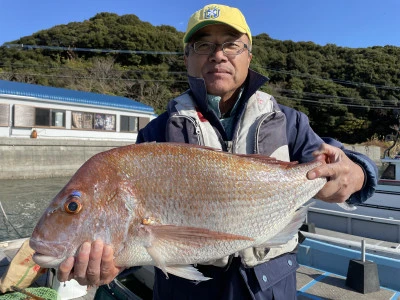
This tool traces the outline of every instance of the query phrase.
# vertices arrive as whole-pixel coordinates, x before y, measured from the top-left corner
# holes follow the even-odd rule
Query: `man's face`
[[[213,53],[206,55],[200,55],[194,52],[194,48],[191,48],[188,56],[185,56],[185,63],[189,75],[196,77],[203,78],[205,81],[208,93],[217,96],[221,96],[223,101],[229,99],[235,92],[245,81],[252,56],[246,49],[238,55],[232,55],[226,56],[223,52],[221,46],[218,46]],[[204,27],[195,33],[191,42],[204,41],[220,44],[227,42],[237,41],[241,41],[249,46],[249,40],[246,34],[239,33],[229,26],[221,24],[217,24]]]

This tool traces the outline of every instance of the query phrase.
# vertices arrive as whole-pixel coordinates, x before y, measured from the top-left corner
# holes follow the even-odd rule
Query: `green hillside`
[[[60,25],[8,43],[0,48],[0,79],[9,80],[117,95],[128,97],[152,106],[160,113],[165,109],[167,101],[188,88],[183,61],[182,46],[183,33],[170,26],[154,26],[147,22],[143,22],[135,15],[119,15],[111,13],[100,13],[86,21]],[[392,46],[350,49],[330,44],[322,46],[309,42],[298,42],[273,40],[266,33],[253,37],[253,53],[252,68],[270,78],[270,82],[263,89],[275,96],[280,103],[296,108],[308,114],[312,125],[316,132],[322,136],[331,136],[347,143],[360,143],[372,138],[381,138],[392,131],[391,127],[398,123],[400,91],[400,48]]]

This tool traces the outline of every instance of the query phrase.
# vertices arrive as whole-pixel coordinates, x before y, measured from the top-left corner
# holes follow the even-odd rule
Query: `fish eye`
[[[72,214],[76,214],[80,212],[83,206],[78,197],[72,197],[66,201],[64,205],[64,208],[67,213]]]

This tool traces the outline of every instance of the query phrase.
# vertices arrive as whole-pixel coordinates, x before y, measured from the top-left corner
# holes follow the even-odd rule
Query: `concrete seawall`
[[[383,149],[377,146],[354,145],[350,145],[344,144],[345,148],[349,150],[355,151],[363,154],[367,156],[375,162],[378,166],[378,167],[381,166],[381,156],[383,153]]]
[[[130,144],[133,142],[109,141],[71,140],[53,139],[38,139],[16,138],[0,138],[0,179],[42,178],[72,176],[83,163],[95,154],[113,148]],[[365,154],[380,166],[380,158],[381,152],[380,148],[375,146],[345,145],[346,148],[352,150]]]
[[[71,140],[46,139],[0,138],[0,179],[11,179],[61,177],[73,175],[83,163],[95,154],[104,151],[117,147],[130,144],[133,142],[105,141]]]

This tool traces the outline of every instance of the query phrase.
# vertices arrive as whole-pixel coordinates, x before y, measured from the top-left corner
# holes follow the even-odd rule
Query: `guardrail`
[[[345,212],[339,212],[320,208],[308,207],[307,222],[313,223],[318,227],[348,234],[387,241],[396,243],[400,243],[400,220],[384,218],[374,217]]]

